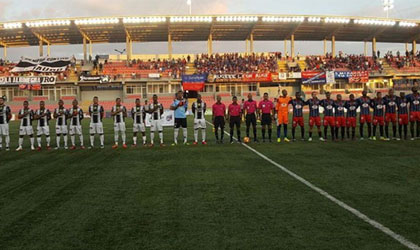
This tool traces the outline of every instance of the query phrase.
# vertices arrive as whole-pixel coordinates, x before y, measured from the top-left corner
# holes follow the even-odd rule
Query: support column
[[[126,49],[127,61],[131,61],[132,57],[131,44],[131,40],[129,36],[126,36]]]
[[[336,49],[335,40],[335,36],[332,36],[331,40],[332,52],[332,57],[335,58],[336,56]]]
[[[405,51],[406,51],[410,50],[407,48],[409,47],[408,43],[405,43]]]
[[[84,62],[87,62],[87,41],[85,37],[83,39],[83,53],[84,57],[82,58],[84,58]]]
[[[209,55],[213,54],[212,39],[212,34],[210,34],[208,40],[208,53]]]
[[[375,36],[372,40],[372,55],[375,56],[377,55],[376,39],[376,38]]]
[[[93,48],[91,40],[89,40],[89,56],[92,57],[93,57],[93,53],[92,52]]]
[[[168,34],[168,51],[169,59],[172,59],[172,41],[171,34]]]
[[[250,34],[250,52],[251,54],[254,53],[254,39],[253,34]]]
[[[47,43],[47,56],[50,57],[51,53],[50,47],[50,43]]]
[[[3,49],[3,58],[6,62],[7,58],[7,46],[6,45],[2,45],[4,46]]]
[[[416,51],[417,53],[417,48],[416,41],[415,39],[412,43],[413,54],[415,55]]]
[[[246,55],[248,55],[249,51],[249,41],[247,38],[245,42],[246,42]]]
[[[328,55],[327,54],[327,41],[325,38],[323,41],[323,46],[324,44],[323,48],[324,46],[324,56]]]
[[[364,56],[368,56],[368,42],[366,41],[364,41]]]
[[[291,58],[294,58],[295,56],[295,49],[294,38],[294,34],[292,34],[291,37]]]
[[[39,56],[42,57],[43,57],[43,42],[40,38],[39,43]]]

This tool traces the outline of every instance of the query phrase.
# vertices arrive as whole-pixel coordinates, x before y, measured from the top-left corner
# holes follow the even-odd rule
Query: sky
[[[8,21],[68,17],[84,17],[126,15],[188,15],[188,7],[185,0],[41,0],[0,0],[0,21]],[[192,0],[192,14],[281,14],[366,16],[373,17],[385,17],[381,0],[257,0]],[[420,0],[395,0],[395,7],[390,13],[390,18],[420,19]],[[167,43],[134,43],[133,48],[133,54],[167,54]],[[173,43],[173,54],[194,53],[206,53],[206,42],[190,42],[188,43]],[[81,59],[82,45],[64,46],[51,46],[51,56],[75,56]],[[214,42],[213,52],[245,52],[245,42],[237,42]],[[296,52],[303,54],[321,54],[323,50],[322,42],[312,42],[298,41],[296,45]],[[25,48],[9,48],[8,53],[8,60],[17,60],[22,56],[37,57],[38,48],[33,47]],[[283,41],[276,42],[254,42],[255,52],[283,51]],[[346,53],[363,53],[363,43],[357,43],[337,42],[337,51],[342,51]],[[93,54],[112,54],[115,49],[123,49],[125,44],[98,45],[94,44]],[[378,43],[378,49],[382,51],[391,50],[404,50],[404,44],[388,44]]]

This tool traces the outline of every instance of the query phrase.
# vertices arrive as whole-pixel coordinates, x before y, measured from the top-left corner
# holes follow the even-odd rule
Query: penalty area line
[[[351,213],[356,216],[363,221],[369,224],[380,231],[397,241],[404,246],[410,249],[416,250],[420,250],[420,247],[403,236],[393,231],[389,228],[378,222],[370,218],[366,215],[342,201],[329,194],[329,193],[318,187],[313,184],[290,170],[274,161],[245,143],[240,144],[260,157],[278,168],[300,182],[319,194],[323,196],[337,205]],[[230,136],[229,132],[223,131],[226,135]],[[214,127],[212,123],[205,121],[210,125]],[[233,139],[237,140],[236,138]]]

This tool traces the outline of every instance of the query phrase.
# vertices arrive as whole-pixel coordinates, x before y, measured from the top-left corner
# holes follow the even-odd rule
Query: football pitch
[[[416,246],[420,245],[420,141],[372,141],[320,142],[316,139],[312,142],[248,144],[254,151],[240,144],[229,144],[225,135],[225,145],[215,145],[212,127],[207,127],[208,145],[170,147],[173,140],[173,128],[165,128],[165,147],[117,149],[110,149],[113,142],[113,126],[110,119],[105,119],[106,149],[30,152],[26,137],[24,152],[13,152],[17,145],[18,123],[14,122],[10,126],[12,141],[11,152],[0,151],[0,249],[375,249],[408,249],[407,245],[393,238],[309,187],[274,164],[279,164],[318,188],[391,230]],[[89,145],[88,120],[84,120],[85,145]],[[189,141],[193,141],[192,119],[189,123]],[[130,128],[127,135],[129,145],[133,142]],[[131,127],[131,119],[127,120],[127,128]],[[263,159],[257,152],[271,160]],[[51,144],[55,147],[55,135]],[[296,134],[300,139],[300,129]]]

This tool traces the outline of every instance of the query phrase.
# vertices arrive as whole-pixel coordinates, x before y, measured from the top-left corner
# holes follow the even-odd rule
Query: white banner
[[[148,78],[153,79],[160,79],[161,77],[162,76],[158,73],[150,73],[149,75],[148,73]]]
[[[301,73],[302,72],[289,72],[288,77],[289,78],[295,79],[299,79],[302,78]]]
[[[279,80],[287,80],[288,73],[279,73],[278,78],[279,76]]]
[[[80,82],[95,82],[106,83],[111,82],[111,78],[108,76],[102,75],[100,76],[80,76],[79,79]]]
[[[22,58],[19,62],[19,63],[10,71],[15,73],[24,72],[33,72],[50,73],[54,73],[61,72],[65,71],[70,64],[71,62],[70,58],[44,58],[34,59],[26,58]]]
[[[327,84],[332,84],[336,83],[335,78],[335,72],[333,71],[327,71],[326,74],[326,80]]]
[[[10,76],[6,77],[0,77],[0,85],[33,85],[37,84],[46,85],[53,85],[56,83],[57,77],[55,76]]]
[[[172,110],[165,110],[161,120],[162,120],[162,124],[164,127],[168,127],[172,126],[173,127],[175,123],[174,118],[174,111]],[[151,121],[151,114],[146,114],[146,126],[149,127],[150,127]]]

